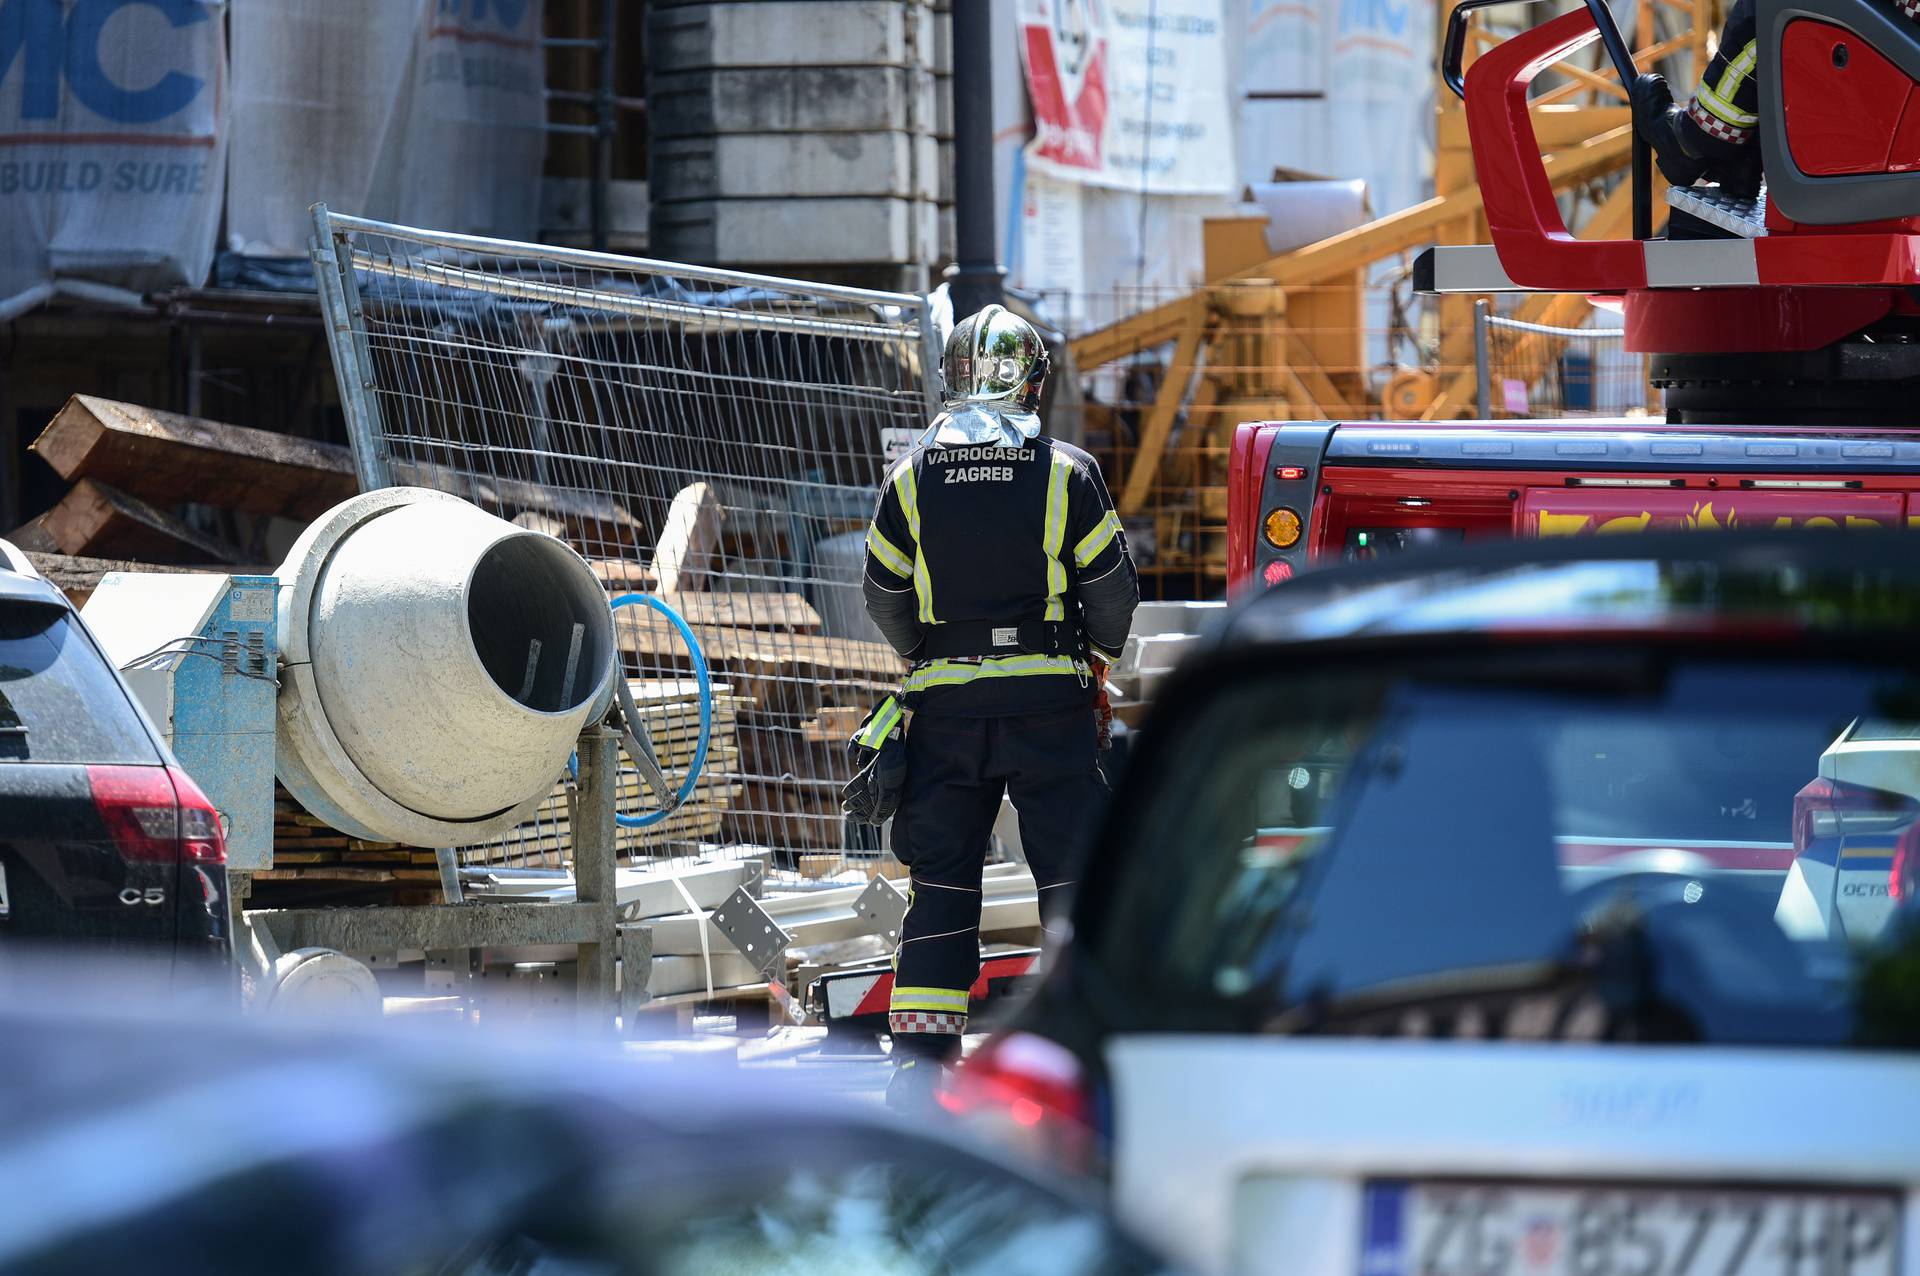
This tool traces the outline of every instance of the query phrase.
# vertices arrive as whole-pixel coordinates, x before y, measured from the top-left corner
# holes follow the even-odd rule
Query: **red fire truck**
[[[1314,560],[1366,559],[1429,542],[1496,536],[1603,534],[1654,529],[1722,530],[1787,527],[1900,529],[1920,526],[1920,432],[1803,427],[1705,427],[1637,421],[1538,421],[1448,425],[1280,423],[1244,425],[1236,433],[1230,462],[1229,592],[1279,584]]]
[[[1459,424],[1281,423],[1242,425],[1231,450],[1229,590],[1277,585],[1314,559],[1370,557],[1424,541],[1499,535],[1569,535],[1671,527],[1705,529],[1794,526],[1904,529],[1920,521],[1920,27],[1876,0],[1757,0],[1758,137],[1768,183],[1758,200],[1737,199],[1712,186],[1669,189],[1666,233],[1652,235],[1650,152],[1636,139],[1632,175],[1633,239],[1580,241],[1569,235],[1544,169],[1527,102],[1531,81],[1597,37],[1627,83],[1638,71],[1604,0],[1594,0],[1489,49],[1461,73],[1472,11],[1500,0],[1460,0],[1451,12],[1442,54],[1443,79],[1462,97],[1492,243],[1430,248],[1416,264],[1416,282],[1427,293],[1575,292],[1616,298],[1624,313],[1626,349],[1649,354],[1652,380],[1666,391],[1666,421],[1539,421]]]

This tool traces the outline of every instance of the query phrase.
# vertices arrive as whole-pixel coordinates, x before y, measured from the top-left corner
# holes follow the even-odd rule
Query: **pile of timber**
[[[30,554],[40,570],[81,604],[106,570],[165,570],[265,571],[275,518],[302,525],[358,491],[349,449],[337,445],[171,413],[90,396],[71,396],[30,448],[71,486],[57,505],[5,536]],[[613,499],[507,480],[477,479],[426,465],[397,464],[395,481],[453,492],[501,516],[581,542],[632,547],[643,541],[640,523]]]
[[[713,717],[708,750],[702,773],[685,802],[664,819],[643,828],[616,828],[616,847],[621,854],[632,857],[682,853],[701,844],[718,841],[727,812],[739,799],[742,787],[731,778],[738,767],[737,714],[743,702],[725,683],[715,683]],[[641,679],[628,682],[656,755],[670,783],[677,784],[690,765],[697,746],[699,715],[697,684],[691,679]],[[560,778],[532,818],[493,842],[461,849],[464,864],[500,864],[518,867],[561,867],[570,856],[572,830],[565,776]],[[616,808],[626,813],[658,810],[658,803],[636,773],[623,763]]]
[[[440,880],[434,851],[360,839],[329,827],[324,821],[308,813],[284,788],[275,784],[273,869],[255,874],[256,880],[321,882],[394,883],[437,886]]]
[[[736,709],[737,762],[709,764],[709,773],[733,790],[718,833],[721,841],[800,851],[844,847],[845,829],[839,806],[839,789],[850,776],[845,754],[846,740],[873,704],[898,688],[905,664],[886,644],[824,635],[819,615],[799,594],[678,592],[665,598],[688,618],[715,678],[729,684]],[[621,612],[616,638],[627,661],[650,673],[683,674],[691,669],[682,638],[663,616],[629,610]]]

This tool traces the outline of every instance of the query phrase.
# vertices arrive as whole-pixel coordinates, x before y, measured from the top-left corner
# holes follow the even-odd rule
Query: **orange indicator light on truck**
[[[1291,481],[1303,480],[1306,476],[1306,471],[1304,467],[1283,465],[1275,468],[1274,474],[1277,479]]]
[[[1264,521],[1264,535],[1271,546],[1283,549],[1293,546],[1301,538],[1302,524],[1299,515],[1291,509],[1280,507],[1269,512]]]

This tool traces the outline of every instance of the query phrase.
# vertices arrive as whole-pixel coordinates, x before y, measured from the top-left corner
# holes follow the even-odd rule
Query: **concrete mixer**
[[[257,1005],[379,1006],[378,991],[365,967],[342,953],[472,947],[505,942],[579,944],[582,997],[611,990],[614,793],[621,741],[662,811],[676,805],[619,670],[609,597],[580,554],[553,536],[518,527],[451,495],[426,489],[388,488],[362,494],[335,507],[305,529],[274,576],[114,573],[106,576],[81,613],[228,824],[228,861],[236,899],[245,898],[250,873],[273,867],[273,779],[313,815],[350,836],[436,849],[450,901],[459,899],[452,848],[485,842],[528,818],[577,754],[578,815],[573,828],[578,901],[572,905],[429,906],[255,911],[236,919],[237,948],[251,960]],[[227,677],[239,652],[251,677]]]

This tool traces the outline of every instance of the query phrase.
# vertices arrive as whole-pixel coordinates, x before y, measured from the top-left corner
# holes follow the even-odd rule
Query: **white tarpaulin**
[[[1240,57],[1244,65],[1240,122],[1240,163],[1249,183],[1266,181],[1276,167],[1366,181],[1375,213],[1391,213],[1428,197],[1432,160],[1435,0],[1251,0]]]
[[[38,304],[53,293],[56,280],[141,291],[176,283],[201,284],[209,270],[220,209],[226,145],[225,54],[221,4],[190,0],[0,0],[0,320]]]
[[[310,204],[324,202],[337,211],[445,230],[531,240],[537,232],[545,112],[540,0],[233,0],[234,118],[227,212],[230,247],[253,256],[301,256],[306,252]]]
[[[1156,194],[1207,194],[1236,190],[1222,0],[1018,0],[1019,42],[1034,116],[1035,134],[1028,153],[1031,170],[1056,179]]]

